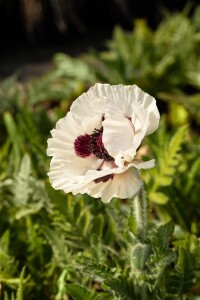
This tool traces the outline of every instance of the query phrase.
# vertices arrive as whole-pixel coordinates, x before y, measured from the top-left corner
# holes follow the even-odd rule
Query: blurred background
[[[65,52],[74,56],[78,55],[92,48],[100,50],[105,49],[105,40],[110,39],[115,25],[120,24],[124,30],[132,30],[134,19],[139,18],[144,18],[152,29],[156,29],[167,9],[169,12],[182,11],[186,5],[191,5],[190,14],[199,0],[188,1],[180,0],[154,0],[148,1],[143,0],[139,1],[127,0],[28,0],[0,0],[0,34],[1,38],[0,57],[0,76],[1,78],[12,74],[16,69],[20,70],[20,80],[27,80],[42,73],[48,69],[52,57],[55,52]]]

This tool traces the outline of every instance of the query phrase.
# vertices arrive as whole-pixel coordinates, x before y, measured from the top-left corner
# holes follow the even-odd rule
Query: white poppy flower
[[[133,197],[140,189],[142,185],[142,181],[139,177],[136,169],[146,169],[151,168],[155,165],[155,160],[151,160],[146,162],[135,158],[137,150],[145,136],[154,132],[158,127],[160,116],[157,108],[155,99],[143,91],[135,85],[131,86],[101,84],[97,84],[74,101],[68,114],[57,122],[56,128],[51,131],[52,137],[48,141],[48,145],[47,154],[52,157],[49,175],[50,181],[52,185],[55,189],[63,189],[66,193],[71,192],[74,194],[81,193],[86,193],[94,197],[100,197],[103,202],[108,202],[114,197],[118,197],[123,199]]]

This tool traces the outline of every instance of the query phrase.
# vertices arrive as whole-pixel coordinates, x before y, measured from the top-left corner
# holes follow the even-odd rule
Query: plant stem
[[[146,238],[147,220],[147,213],[148,211],[147,206],[148,208],[147,201],[147,197],[145,191],[144,186],[143,186],[140,191],[140,192],[133,201],[133,206],[135,222],[137,230],[137,231],[143,242],[144,242]]]

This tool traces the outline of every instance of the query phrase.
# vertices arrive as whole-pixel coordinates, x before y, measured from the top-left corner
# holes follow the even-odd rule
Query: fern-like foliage
[[[18,266],[18,264],[14,256],[11,255],[9,250],[10,238],[10,234],[9,230],[6,230],[3,234],[0,239],[0,282],[5,282],[8,284],[12,284],[19,280],[13,279],[13,276],[17,270]]]
[[[138,296],[140,295],[137,295],[136,288],[132,280],[130,280],[123,276],[121,276],[115,279],[111,278],[106,280],[104,283],[107,286],[113,291],[115,292],[113,293],[120,297],[120,299],[130,300],[135,299],[142,299]]]
[[[23,268],[21,273],[20,275],[20,279],[18,288],[16,298],[16,300],[23,300],[23,282],[24,278],[25,268]]]
[[[193,259],[189,252],[186,249],[179,247],[178,259],[176,263],[174,272],[173,272],[169,278],[168,285],[168,293],[176,294],[181,295],[189,293],[190,289],[194,286],[194,267],[193,263],[194,263]]]
[[[14,294],[15,293],[11,293],[11,295],[10,299],[7,292],[4,292],[4,300],[22,300],[24,299],[23,294],[23,290],[25,283],[24,272],[25,274],[25,268],[23,268],[21,272],[20,277],[19,279],[9,279],[6,281],[5,279],[5,283],[7,284],[11,284],[9,285],[16,284],[14,285],[18,284],[17,292],[16,293],[16,298]],[[29,279],[28,277],[27,280]],[[1,278],[0,280],[1,282]]]
[[[162,154],[158,157],[157,164],[157,168],[152,171],[152,173],[154,180],[153,184],[150,190],[149,197],[152,202],[159,204],[164,204],[170,199],[159,189],[162,187],[170,186],[174,179],[177,169],[182,157],[180,152],[181,148],[187,128],[186,126],[181,126],[172,137],[169,142],[165,142],[165,145],[161,146],[163,147]],[[159,151],[156,152],[159,153]]]
[[[81,264],[83,268],[83,272],[87,273],[90,276],[97,279],[98,281],[102,281],[111,277],[115,276],[116,270],[117,272],[116,268],[111,268],[105,265],[100,264],[95,262],[95,261],[93,262],[87,259],[84,259],[81,263]]]
[[[93,295],[85,288],[77,284],[72,283],[68,283],[67,285],[66,283],[66,287],[67,293],[73,298],[71,299],[78,300],[84,300],[86,299],[91,300],[93,299]]]

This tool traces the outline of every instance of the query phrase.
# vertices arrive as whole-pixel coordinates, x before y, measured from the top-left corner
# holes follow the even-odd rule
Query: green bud
[[[149,258],[151,251],[151,249],[150,245],[146,244],[143,244],[139,243],[135,245],[133,249],[133,264],[137,269],[142,270],[146,267],[145,266],[146,263]]]

